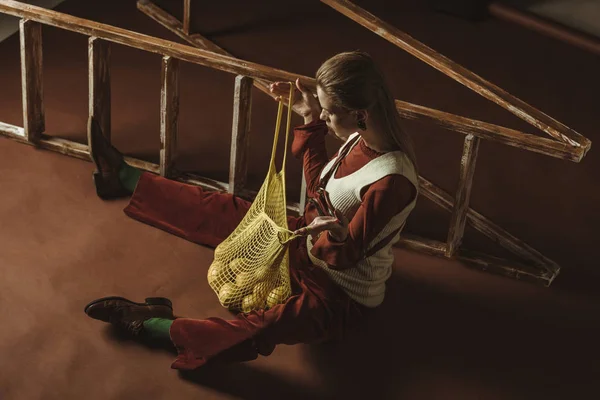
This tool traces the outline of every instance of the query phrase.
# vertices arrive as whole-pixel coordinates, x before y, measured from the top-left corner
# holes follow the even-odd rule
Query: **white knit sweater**
[[[400,238],[399,232],[388,244],[372,255],[359,261],[356,266],[348,269],[340,270],[329,269],[325,262],[313,256],[311,252],[312,246],[312,237],[308,235],[307,242],[308,255],[313,264],[322,267],[330,276],[352,299],[368,307],[376,307],[383,301],[385,290],[385,283],[392,273],[393,256],[392,247]],[[358,209],[362,200],[360,194],[362,189],[388,175],[395,174],[403,175],[418,189],[418,179],[413,165],[404,153],[400,151],[386,153],[374,159],[350,175],[336,179],[334,170],[326,186],[332,205],[343,213],[350,219],[350,213]],[[415,205],[417,195],[414,200],[398,214],[391,219],[388,223],[366,247],[367,252],[383,239],[399,228],[403,228],[407,218]],[[331,169],[337,158],[334,158],[326,165],[321,174],[321,178]],[[357,133],[350,136],[339,152],[344,148]]]

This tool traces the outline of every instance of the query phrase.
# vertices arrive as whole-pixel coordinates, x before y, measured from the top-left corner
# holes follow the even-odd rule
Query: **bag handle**
[[[283,198],[284,204],[287,204],[286,194],[285,165],[287,157],[287,151],[290,127],[291,123],[291,116],[294,87],[292,82],[290,84],[289,102],[288,107],[286,131],[284,147],[284,151],[281,170],[280,171],[282,182]],[[280,99],[279,104],[272,150],[268,176],[268,183],[272,178],[275,168],[275,162],[277,146],[278,142],[284,103]],[[264,192],[265,201],[268,194],[268,187]]]
[[[292,82],[289,82],[290,84],[289,102],[288,106],[287,119],[285,141],[284,152],[283,156],[281,172],[284,173],[285,169],[285,165],[287,157],[287,150],[288,144],[289,134],[291,123],[292,101],[293,101],[294,87]],[[277,146],[279,140],[279,136],[281,123],[284,104],[283,101],[279,101],[279,104],[274,137],[272,153],[270,162],[272,167],[275,167],[275,162]]]

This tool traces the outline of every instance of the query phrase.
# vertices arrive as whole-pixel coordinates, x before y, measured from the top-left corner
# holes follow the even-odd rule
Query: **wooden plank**
[[[183,30],[186,34],[190,34],[190,21],[191,3],[190,5],[191,0],[184,0],[184,4],[183,9],[184,7],[183,18]]]
[[[0,12],[42,23],[51,26],[95,37],[134,48],[176,58],[180,60],[235,74],[273,81],[294,81],[298,78],[304,81],[311,81],[311,78],[247,61],[242,60],[162,39],[142,34],[124,29],[61,13],[51,10],[11,0],[3,0],[0,4]]]
[[[400,115],[407,119],[412,119],[427,123],[433,123],[443,128],[465,134],[471,134],[483,139],[499,142],[499,143],[561,159],[578,162],[584,157],[585,153],[583,147],[576,147],[548,138],[541,137],[501,126],[473,119],[402,101],[396,100],[397,109]]]
[[[451,257],[460,245],[463,237],[473,178],[479,146],[480,139],[472,135],[467,135],[465,138],[463,152],[461,159],[458,187],[455,198],[447,241],[446,256]]]
[[[230,57],[234,56],[215,44],[213,42],[199,34],[191,34],[186,33],[184,27],[181,22],[149,0],[138,0],[137,4],[137,8],[151,18],[169,30],[187,41],[195,47],[207,50],[219,54],[225,55]],[[261,80],[255,80],[254,85],[259,89],[273,98],[269,90],[269,81]]]
[[[584,155],[584,148],[576,147],[550,139],[544,138],[485,122],[460,116],[453,114],[399,100],[396,100],[396,107],[402,117],[436,124],[444,128],[465,134],[471,134],[489,140],[497,141],[503,144],[566,160],[579,162]],[[190,35],[185,34],[182,25],[177,19],[148,0],[137,0],[138,9],[143,12],[163,26],[184,39],[194,46],[212,51],[221,54],[232,56],[232,55],[216,45],[208,39],[198,34]],[[254,85],[263,92],[271,96],[268,88],[269,82],[261,80],[255,80]],[[307,85],[314,88],[314,80],[310,80]]]
[[[558,275],[559,271],[548,271],[535,267],[476,252],[461,249],[461,255],[455,258],[464,265],[469,267],[523,281],[535,283],[540,283],[548,287]]]
[[[480,253],[467,250],[461,249],[461,254],[452,258],[465,266],[515,279],[542,284],[548,287],[558,274],[558,271],[553,272],[544,270],[537,267],[514,262]],[[407,235],[403,234],[398,243],[398,247],[432,256],[445,257],[445,253],[446,243],[430,239],[422,238],[415,235]]]
[[[25,139],[24,135],[17,134],[21,128],[0,122],[0,135],[20,143],[31,145],[43,149],[59,153],[76,158],[92,162],[88,146],[80,143],[43,134],[37,143],[30,142]],[[176,176],[175,180],[182,182],[199,186],[210,191],[228,192],[228,183],[214,180],[191,173],[176,171],[172,172]],[[156,174],[160,174],[160,165],[131,157],[125,156],[124,159],[130,165],[136,168]],[[258,192],[244,188],[240,192],[240,197],[250,200],[254,199]],[[299,203],[295,202],[288,202],[287,207],[288,211],[295,215],[299,215]]]
[[[24,128],[13,125],[0,122],[0,132],[3,133],[8,136],[18,138],[25,138],[25,135]]]
[[[183,60],[221,70],[255,78],[255,84],[264,91],[268,93],[268,87],[262,84],[256,78],[262,78],[267,81],[293,81],[298,77],[310,88],[314,89],[316,84],[314,79],[249,62],[187,46],[114,27],[36,7],[13,1],[7,0],[0,4],[0,11],[12,15],[29,17],[34,20],[53,26],[93,36],[132,47],[178,58]],[[543,154],[552,155],[553,148],[548,147],[548,143],[541,141],[538,147],[535,139],[542,140],[530,134],[530,139],[524,141],[514,138],[515,146],[530,150],[535,147],[548,148]],[[432,109],[422,108],[415,106],[405,110],[405,115],[422,115],[426,118],[432,118]],[[479,131],[471,125],[466,124],[463,128],[478,136],[487,135],[487,140],[496,137],[493,129]],[[586,148],[575,154],[576,160],[585,155]],[[439,114],[440,125],[444,125],[444,119],[447,115]],[[453,126],[460,126],[463,121],[452,121]],[[507,145],[506,138],[501,138]]]
[[[252,95],[253,79],[242,76],[237,76],[235,80],[232,136],[229,175],[229,192],[238,196],[246,183],[247,175],[248,156],[250,141]]]
[[[101,127],[103,135],[110,141],[111,139],[111,94],[110,71],[110,43],[91,36],[88,40],[88,72],[89,94],[89,115],[95,117]]]
[[[186,33],[180,21],[148,0],[138,0],[137,5],[138,9],[163,26],[187,41],[196,47],[202,48],[210,51],[229,56],[234,57],[234,56],[199,34],[190,35]],[[306,183],[304,179],[304,174],[302,171],[302,182],[299,206],[300,214],[303,213],[306,201]],[[274,96],[269,92],[269,81],[255,79],[253,83],[255,87],[273,98]],[[230,167],[230,172],[233,170]]]
[[[29,141],[23,136],[14,135],[14,133],[9,132],[13,129],[5,130],[0,124],[0,135],[16,141],[20,143],[31,145],[37,148],[44,149],[91,162],[91,158],[89,154],[88,146],[83,144],[68,140],[49,136],[44,134],[41,134],[37,142],[33,142]]]
[[[161,140],[160,161],[160,176],[171,177],[177,149],[177,138],[179,107],[179,85],[178,81],[179,61],[174,58],[166,56],[162,58],[161,69],[161,90],[160,113],[160,136]]]
[[[406,248],[406,249],[434,256],[438,256],[441,257],[445,256],[446,243],[441,242],[436,240],[419,237],[415,235],[407,234],[402,233],[400,239],[398,243],[398,247]]]
[[[407,52],[484,97],[494,102],[525,121],[543,131],[554,138],[575,147],[583,147],[585,153],[591,147],[591,141],[570,128],[526,103],[460,65],[456,63],[415,39],[351,2],[347,0],[320,0],[324,3],[356,22],[394,44]]]
[[[535,265],[555,273],[559,271],[560,267],[554,262],[540,253],[524,242],[469,207],[467,213],[467,223],[507,250],[520,257],[531,262]],[[420,176],[419,179],[420,193],[443,208],[451,212],[454,206],[452,197],[440,188],[435,185],[431,182]]]
[[[498,273],[515,278],[541,282],[549,285],[559,272],[558,268],[551,270],[542,266],[530,267],[504,261],[500,262],[495,258],[470,252],[461,248],[461,255],[453,258],[466,264],[480,269]],[[91,162],[88,146],[68,140],[42,135],[37,147],[57,152]],[[398,246],[430,255],[445,256],[446,244],[435,240],[418,238],[414,236],[404,235],[400,238]],[[177,180],[185,183],[198,185],[207,190],[226,192],[229,184],[216,181],[189,173],[177,173]],[[159,165],[125,156],[126,162],[136,168],[159,174]],[[23,137],[14,134],[15,127],[3,123],[0,127],[0,134],[22,143],[34,145]],[[245,189],[240,192],[240,197],[252,200],[258,192]],[[287,210],[298,215],[302,209],[299,203],[288,203]],[[421,192],[425,191],[421,186]]]
[[[20,22],[20,46],[21,68],[22,96],[24,132],[27,139],[32,142],[36,142],[41,136],[45,129],[45,119],[43,102],[42,53],[42,32],[40,23],[29,20],[22,19]]]

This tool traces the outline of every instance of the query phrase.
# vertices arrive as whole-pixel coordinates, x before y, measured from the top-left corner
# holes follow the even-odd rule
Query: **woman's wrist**
[[[304,124],[306,125],[319,120],[319,115],[309,114],[304,116],[303,115],[304,120]]]

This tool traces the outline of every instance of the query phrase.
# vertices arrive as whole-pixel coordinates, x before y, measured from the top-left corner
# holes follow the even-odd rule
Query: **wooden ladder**
[[[184,182],[199,185],[208,190],[225,191],[251,199],[257,193],[245,188],[253,85],[270,95],[267,84],[274,81],[293,81],[298,77],[314,91],[316,84],[315,79],[235,58],[199,34],[190,32],[190,0],[184,0],[183,23],[148,0],[138,0],[138,8],[194,46],[188,46],[14,1],[0,0],[0,12],[20,17],[21,60],[24,128],[0,123],[0,134],[18,141],[90,161],[88,146],[44,134],[44,111],[42,99],[42,48],[41,23],[90,36],[88,44],[89,58],[89,115],[97,117],[106,136],[110,140],[110,42],[116,43],[162,55],[161,117],[160,132],[161,138],[160,165],[126,157],[126,161],[135,167]],[[453,197],[423,177],[419,177],[421,194],[453,214],[446,243],[404,234],[398,244],[408,249],[458,260],[470,266],[512,277],[550,285],[561,269],[557,264],[468,206],[480,139],[485,139],[558,158],[578,162],[584,157],[592,144],[588,139],[412,38],[350,2],[343,0],[321,0],[327,4],[481,95],[491,100],[551,136],[544,138],[496,125],[397,100],[397,110],[403,118],[427,121],[466,135],[462,157],[458,187]],[[220,182],[193,174],[176,172],[174,168],[179,103],[178,67],[181,60],[236,74],[229,182]],[[460,248],[466,223],[516,255],[520,256],[527,263],[517,263]],[[298,213],[303,212],[307,186],[303,180],[300,202],[288,203],[288,210]]]

